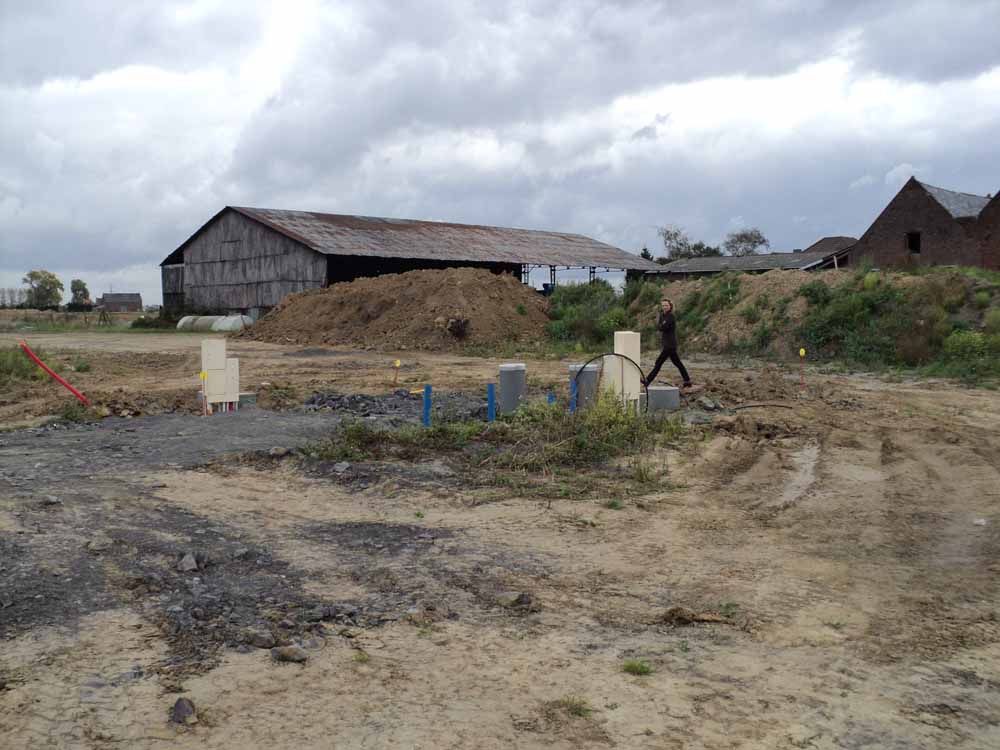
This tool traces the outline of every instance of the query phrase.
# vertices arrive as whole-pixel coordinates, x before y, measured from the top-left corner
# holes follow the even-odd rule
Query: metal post
[[[556,266],[550,266],[550,283],[552,288],[554,289],[556,285]]]
[[[487,388],[487,422],[494,422],[496,415],[496,387],[494,383],[488,383]]]
[[[432,386],[428,384],[424,386],[423,399],[423,415],[422,419],[424,427],[430,427],[431,423]]]
[[[573,377],[570,381],[570,391],[569,410],[571,413],[575,412],[577,407],[578,389],[577,378]]]
[[[596,279],[596,267],[589,267],[589,282],[594,283]]]

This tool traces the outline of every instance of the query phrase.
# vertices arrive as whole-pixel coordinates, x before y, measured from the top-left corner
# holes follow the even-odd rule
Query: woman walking
[[[673,304],[670,299],[665,298],[661,299],[661,309],[658,313],[657,328],[661,334],[662,350],[653,368],[643,382],[647,386],[654,382],[663,364],[668,358],[679,371],[683,382],[682,388],[690,388],[692,384],[688,373],[679,357],[676,333],[676,322],[673,310]]]

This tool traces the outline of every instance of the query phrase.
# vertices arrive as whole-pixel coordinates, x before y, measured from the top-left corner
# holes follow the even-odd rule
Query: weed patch
[[[636,676],[647,676],[653,673],[653,668],[647,662],[640,660],[626,660],[622,666],[622,671],[628,674]]]

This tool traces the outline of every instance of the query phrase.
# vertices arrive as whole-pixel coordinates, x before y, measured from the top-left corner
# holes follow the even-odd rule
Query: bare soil
[[[685,404],[691,422],[681,446],[643,457],[666,472],[659,485],[615,508],[590,492],[558,498],[486,491],[445,460],[377,467],[325,469],[297,448],[329,433],[341,412],[255,409],[204,419],[183,413],[110,418],[93,425],[7,431],[0,442],[0,747],[383,748],[992,748],[1000,745],[1000,395],[933,382],[900,383],[808,373],[806,388],[781,369],[734,369],[697,359],[691,367],[718,411]],[[154,335],[49,337],[39,343],[59,356],[86,356],[100,366],[79,375],[90,391],[156,395],[192,387],[198,337]],[[391,393],[388,355],[327,349],[328,355],[242,340],[233,342],[248,387],[269,381],[275,399],[301,404],[310,393]],[[421,353],[400,376],[474,394],[496,368],[496,361]],[[536,394],[565,377],[565,362],[528,362]],[[260,641],[302,645],[308,660],[300,664],[276,662]],[[197,723],[177,725],[167,719],[181,696],[194,702]],[[24,403],[40,414],[56,395],[32,389]],[[625,660],[641,660],[653,669],[646,677],[623,672]],[[7,424],[30,418],[23,406],[6,405]]]

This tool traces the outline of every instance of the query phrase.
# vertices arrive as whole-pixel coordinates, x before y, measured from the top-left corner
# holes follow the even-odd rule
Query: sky
[[[805,247],[824,235],[860,235],[910,175],[943,187],[986,195],[1000,190],[1000,0],[925,1],[751,0],[736,2],[613,0],[417,0],[181,2],[0,0],[0,287],[17,286],[26,270],[41,268],[87,281],[92,293],[140,291],[146,304],[160,302],[158,263],[225,204],[489,224],[582,233],[627,250],[659,249],[657,226],[678,224],[694,239],[717,244],[732,230],[756,225],[779,251]]]

